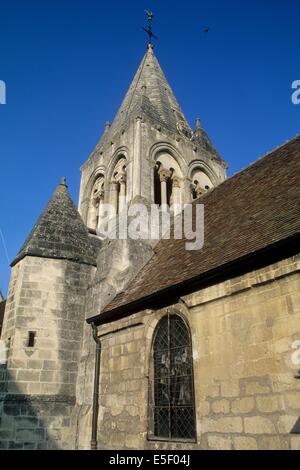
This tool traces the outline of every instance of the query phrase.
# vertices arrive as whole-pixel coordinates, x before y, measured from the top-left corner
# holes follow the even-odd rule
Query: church
[[[69,196],[66,179],[62,179],[13,262],[1,338],[7,357],[0,367],[0,449],[52,449],[259,450],[300,450],[300,274],[300,136],[295,137],[234,176],[227,178],[227,163],[222,159],[198,119],[191,129],[158,61],[153,47],[150,43],[126,96],[112,124],[107,122],[101,139],[82,167],[78,209]],[[184,237],[137,238],[106,238],[99,236],[100,212],[107,203],[118,213],[137,204],[170,214],[174,205],[191,205],[193,219],[199,206],[204,209],[203,246],[197,250],[187,250]],[[109,221],[110,230],[117,226],[116,217]]]

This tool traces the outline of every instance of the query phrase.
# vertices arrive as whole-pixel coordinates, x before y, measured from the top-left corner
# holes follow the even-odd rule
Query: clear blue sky
[[[5,80],[7,87],[7,105],[0,105],[1,207],[0,227],[4,236],[10,260],[14,258],[63,174],[67,176],[70,191],[77,205],[80,176],[79,167],[86,159],[99,139],[106,120],[112,120],[145,51],[147,39],[142,30],[144,23],[144,9],[153,9],[155,17],[154,29],[160,40],[155,48],[159,60],[190,123],[199,115],[205,128],[223,157],[230,165],[229,175],[234,173],[300,132],[300,107],[291,103],[291,83],[300,78],[299,61],[300,27],[300,0],[179,0],[113,0],[108,2],[94,0],[0,0],[0,80]],[[0,238],[0,286],[5,294],[9,278],[9,269],[3,245]],[[212,28],[208,34],[203,33],[205,26]]]

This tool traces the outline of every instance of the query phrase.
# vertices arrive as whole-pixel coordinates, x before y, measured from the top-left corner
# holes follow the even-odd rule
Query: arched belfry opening
[[[161,153],[157,159],[154,169],[154,203],[160,206],[167,206],[180,205],[183,201],[183,174],[179,164],[173,156],[169,153]]]
[[[93,184],[89,199],[89,202],[87,218],[87,225],[90,230],[96,231],[98,224],[100,207],[104,200],[104,183],[105,179],[103,174],[97,175]]]
[[[191,177],[192,183],[192,195],[193,199],[196,199],[200,197],[208,191],[213,188],[214,185],[211,179],[204,170],[200,168],[196,168],[192,173]]]
[[[118,160],[114,167],[110,184],[111,186],[111,202],[115,210],[116,215],[123,210],[122,209],[126,206],[127,190],[127,159],[123,154]]]

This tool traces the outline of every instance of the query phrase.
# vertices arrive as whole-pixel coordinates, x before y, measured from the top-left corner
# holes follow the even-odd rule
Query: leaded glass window
[[[154,338],[152,354],[152,360],[153,360],[149,394],[152,432],[150,433],[152,437],[164,438],[169,440],[174,439],[195,439],[195,416],[192,354],[190,333],[188,328],[182,318],[175,314],[168,314],[162,318],[157,327]]]

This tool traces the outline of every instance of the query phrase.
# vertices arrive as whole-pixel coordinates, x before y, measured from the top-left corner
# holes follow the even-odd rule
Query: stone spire
[[[107,126],[105,131],[96,147],[96,151],[115,141],[116,136],[121,134],[127,127],[131,119],[142,117],[173,134],[178,134],[189,141],[193,141],[197,147],[210,153],[213,159],[223,161],[201,125],[200,119],[197,119],[196,128],[195,132],[193,132],[175,96],[155,55],[152,43],[148,44],[146,52],[132,82],[120,108],[111,126]]]
[[[64,187],[68,188],[67,184],[66,177],[62,177],[61,180],[60,185],[62,186],[66,186]]]
[[[149,43],[148,49],[141,63],[129,89],[111,127],[110,132],[113,134],[124,128],[128,120],[133,114],[135,118],[138,114],[143,114],[154,120],[172,132],[177,132],[179,122],[189,129],[190,127],[174,94],[162,70],[153,50],[153,46]]]
[[[196,118],[196,122],[195,131],[194,130],[192,141],[201,149],[209,152],[213,158],[219,161],[223,161],[222,160],[218,152],[212,143],[210,139],[207,134],[202,127],[200,118]]]
[[[96,254],[97,248],[89,236],[87,229],[82,220],[68,192],[66,179],[62,178],[60,183],[51,198],[46,208],[34,226],[32,231],[12,264],[12,266],[26,256],[36,256],[44,258],[65,259],[85,264],[96,265]]]
[[[201,131],[202,127],[201,125],[201,121],[200,118],[196,118],[196,131]]]

